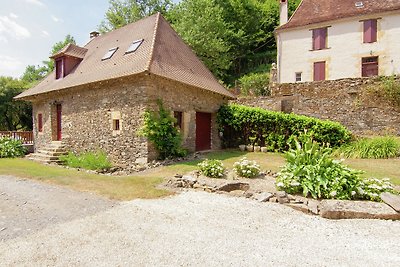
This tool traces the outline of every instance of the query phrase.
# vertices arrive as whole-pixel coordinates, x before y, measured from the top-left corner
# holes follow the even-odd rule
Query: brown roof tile
[[[190,85],[232,98],[235,97],[221,85],[207,68],[197,57],[193,51],[188,47],[160,14],[156,14],[108,33],[99,36],[93,39],[85,46],[86,52],[81,63],[66,77],[56,80],[54,72],[48,76],[36,86],[20,94],[15,98],[24,98],[58,90],[67,89],[76,86],[147,72]],[[124,53],[134,41],[142,39],[144,41],[135,52],[127,54]],[[109,49],[115,47],[119,48],[111,58],[103,61],[101,59]],[[71,51],[71,47],[58,52],[64,53]]]
[[[65,55],[70,56],[77,58],[83,59],[88,49],[81,47],[75,45],[71,43],[71,44],[66,45],[65,47],[55,54],[50,57],[54,59]]]
[[[317,23],[326,22],[349,17],[360,16],[372,14],[376,14],[386,12],[400,10],[400,0],[303,0],[295,12],[287,23],[277,28],[278,31],[281,30],[298,27],[309,25]],[[362,7],[360,8],[356,7],[356,2],[362,2]]]

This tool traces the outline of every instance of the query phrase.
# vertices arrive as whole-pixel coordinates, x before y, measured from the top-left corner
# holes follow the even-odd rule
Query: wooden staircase
[[[50,144],[43,148],[38,150],[36,153],[30,154],[28,156],[29,159],[40,162],[45,163],[57,163],[57,164],[61,162],[59,159],[60,156],[63,155],[67,154],[65,147],[62,143],[61,141],[52,141],[51,144]]]

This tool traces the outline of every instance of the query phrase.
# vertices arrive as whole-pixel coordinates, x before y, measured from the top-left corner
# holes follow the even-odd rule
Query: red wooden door
[[[61,104],[57,104],[56,107],[56,113],[57,129],[57,141],[61,141],[62,135],[62,126],[61,122],[62,112],[62,108]]]
[[[325,74],[326,68],[326,64],[323,60],[323,62],[315,62],[314,65],[314,81],[324,81],[326,79]]]
[[[197,112],[196,115],[196,151],[210,150],[211,148],[211,113],[207,113]]]

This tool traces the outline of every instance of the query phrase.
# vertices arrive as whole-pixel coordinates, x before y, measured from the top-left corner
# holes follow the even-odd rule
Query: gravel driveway
[[[0,242],[0,261],[2,266],[28,265],[33,266],[281,266],[400,266],[400,222],[373,220],[351,220],[333,221],[303,214],[279,204],[263,203],[241,198],[190,191],[169,198],[154,200],[136,200],[122,203],[113,208],[85,217],[62,223],[54,224],[38,232]]]

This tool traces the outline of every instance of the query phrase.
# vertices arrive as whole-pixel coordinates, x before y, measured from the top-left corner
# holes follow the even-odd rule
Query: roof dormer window
[[[142,40],[137,40],[132,43],[129,47],[125,53],[126,54],[132,53],[136,51],[140,46],[143,42],[144,39],[140,39]]]
[[[106,60],[111,58],[118,49],[118,47],[113,48],[109,49],[105,55],[103,56],[102,60]]]
[[[64,77],[64,62],[63,58],[60,58],[55,61],[55,65],[56,71],[55,70],[56,75],[56,79],[59,79]]]

